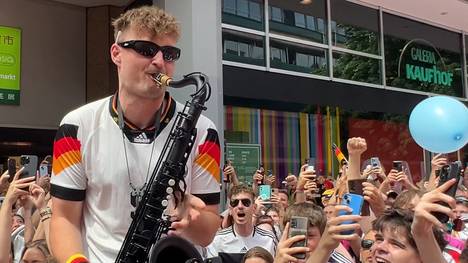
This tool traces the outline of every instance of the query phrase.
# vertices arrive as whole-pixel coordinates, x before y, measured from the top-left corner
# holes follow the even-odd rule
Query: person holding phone
[[[441,229],[445,229],[445,225],[434,216],[435,212],[442,213],[451,218],[455,216],[451,209],[455,206],[455,200],[451,196],[444,194],[457,180],[450,180],[434,190],[423,195],[420,201],[415,208],[414,214],[409,210],[392,209],[385,211],[383,215],[378,218],[374,225],[374,230],[376,230],[376,241],[373,247],[373,258],[374,262],[410,263],[443,263],[447,262],[442,251],[447,243],[444,238]],[[446,203],[449,207],[441,204],[441,202]]]
[[[318,192],[316,176],[314,166],[309,163],[306,163],[301,167],[298,180],[297,181],[297,185],[295,191],[295,202],[300,203],[305,202],[307,198],[306,193],[308,189],[313,196],[313,200],[317,200],[319,195]],[[310,159],[306,160],[310,162]]]
[[[85,105],[67,114],[62,120],[54,141],[54,158],[51,182],[52,207],[53,213],[50,225],[50,239],[52,252],[61,263],[77,259],[81,262],[114,262],[132,221],[131,217],[143,195],[154,168],[179,112],[183,111],[185,105],[174,100],[165,87],[160,86],[153,77],[160,73],[170,77],[174,76],[176,62],[182,51],[176,46],[180,35],[180,25],[176,18],[155,6],[142,6],[128,10],[112,22],[115,42],[110,47],[110,58],[117,68],[118,84],[114,95]],[[185,168],[186,195],[183,204],[168,212],[173,220],[169,234],[182,236],[195,245],[206,246],[211,242],[220,224],[219,210],[220,194],[220,148],[217,129],[212,121],[202,114],[196,124],[197,132]]]
[[[13,221],[18,221],[18,217],[15,219],[12,215],[13,211],[13,207],[19,199],[29,195],[29,187],[34,184],[34,177],[28,177],[19,179],[23,169],[19,169],[13,177],[6,194],[2,205],[0,209],[0,258],[3,259],[13,258],[11,251],[15,250],[15,260],[19,261],[21,257],[19,254],[24,249],[20,245],[24,246],[24,238],[20,235],[16,235],[13,240],[11,234],[19,225]],[[12,250],[12,240],[16,245]],[[22,219],[22,223],[24,223],[24,219]],[[9,172],[7,170],[4,174]]]
[[[320,245],[328,235],[327,233],[330,223],[339,222],[336,218],[343,218],[343,216],[336,217],[327,220],[326,216],[321,207],[311,203],[301,203],[292,205],[287,210],[285,216],[283,219],[284,229],[283,235],[279,244],[278,245],[278,251],[275,258],[275,263],[304,262],[311,262],[315,263],[317,258],[315,255],[316,253],[320,254],[319,250],[321,250]],[[293,216],[307,217],[308,219],[307,235],[298,235],[290,237],[289,233],[291,228],[290,221]],[[353,262],[350,255],[345,255],[338,251],[346,251],[339,242],[329,251],[324,262],[328,262],[330,258],[330,262],[343,263],[349,263]],[[299,242],[303,242],[305,238],[306,240],[307,247],[300,247],[293,245]],[[359,226],[356,224],[352,224],[349,226],[345,226],[344,229],[354,229]],[[303,254],[304,252],[306,256],[304,260],[298,258],[297,254]],[[345,219],[356,218],[360,216],[344,216]],[[336,206],[340,209],[350,209],[342,206]],[[342,246],[338,249],[335,249],[339,246]]]
[[[0,193],[2,193],[7,189],[8,189],[9,182],[10,180],[10,176],[8,170],[6,170],[0,177]]]

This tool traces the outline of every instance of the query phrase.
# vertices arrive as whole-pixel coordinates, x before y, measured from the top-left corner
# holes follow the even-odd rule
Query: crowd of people
[[[468,172],[459,169],[460,181],[450,180],[440,184],[441,169],[451,162],[443,155],[435,155],[432,161],[432,170],[428,180],[414,184],[403,171],[391,169],[387,174],[382,166],[359,168],[356,175],[352,171],[361,166],[360,155],[368,148],[363,138],[350,138],[348,142],[349,162],[343,162],[339,177],[334,180],[309,168],[309,164],[304,164],[299,175],[288,175],[282,184],[273,176],[267,176],[262,168],[253,175],[253,184],[248,185],[238,181],[235,167],[229,162],[223,169],[223,176],[230,179],[227,209],[219,214],[220,219],[217,233],[208,245],[200,248],[203,258],[217,258],[225,262],[265,262],[269,263],[310,262],[376,263],[381,262],[401,263],[434,262],[468,262],[468,251],[466,247],[468,236]],[[0,178],[3,202],[0,211],[0,262],[57,262],[50,251],[49,225],[52,213],[49,176],[28,177],[20,179],[22,168],[13,177],[6,171]],[[361,195],[365,201],[360,214],[352,213],[352,208],[343,202],[353,180],[362,185]],[[297,226],[290,227],[293,217],[307,218],[307,230],[298,234],[292,234]],[[259,194],[260,185],[271,185],[271,194],[266,201]],[[454,197],[444,194],[456,183],[456,193]],[[444,223],[442,214],[450,220]],[[370,209],[365,216],[366,203]],[[47,163],[47,158],[41,163]]]
[[[451,163],[444,154],[435,155],[432,161],[432,170],[428,179],[414,184],[406,173],[392,168],[387,174],[381,165],[361,167],[360,155],[367,149],[366,141],[361,138],[350,138],[348,142],[349,162],[343,162],[338,179],[333,180],[308,168],[308,164],[302,165],[299,176],[289,175],[286,179],[286,187],[275,191],[276,179],[265,176],[263,170],[258,170],[253,176],[253,184],[250,188],[244,184],[239,184],[236,178],[235,167],[229,164],[224,168],[224,175],[231,178],[228,211],[223,215],[223,222],[213,242],[206,249],[208,256],[220,256],[224,258],[238,258],[234,262],[273,262],[277,263],[298,262],[360,262],[364,263],[389,262],[395,263],[440,262],[468,262],[468,252],[466,246],[468,227],[468,202],[467,196],[468,173],[463,171],[457,162],[459,181],[452,179],[445,182],[439,181],[446,176],[443,170]],[[291,217],[306,217],[308,224],[307,232],[302,235],[291,234]],[[365,200],[359,213],[352,213],[352,208],[344,200],[347,194],[355,192]],[[272,184],[273,190],[270,200],[262,200],[256,191],[259,183]],[[457,189],[453,196],[448,195],[450,188]],[[260,257],[260,261],[247,261],[252,257]],[[356,189],[356,184],[360,184],[361,188]]]
[[[221,163],[218,134],[214,123],[202,114],[196,124],[197,133],[170,135],[170,128],[181,123],[176,116],[185,106],[173,99],[156,78],[157,74],[173,75],[181,50],[175,46],[180,35],[180,27],[176,19],[156,6],[130,9],[113,22],[115,42],[110,49],[110,56],[117,68],[119,84],[116,94],[81,107],[67,114],[61,123],[54,141],[52,172],[46,175],[23,177],[23,167],[13,174],[6,170],[0,178],[1,205],[0,212],[0,263],[58,262],[77,263],[115,261],[139,203],[148,187],[151,172],[171,136],[186,139],[191,151],[178,154],[186,161],[182,183],[175,186],[174,179],[181,175],[168,173],[167,188],[162,197],[169,201],[180,200],[176,206],[168,205],[163,218],[170,219],[168,235],[183,238],[195,246],[207,262],[285,263],[290,262],[325,263],[439,263],[468,263],[468,251],[465,247],[468,236],[468,175],[461,164],[437,154],[432,161],[432,170],[428,180],[413,182],[406,170],[395,167],[386,172],[380,163],[362,167],[361,155],[370,147],[363,138],[349,138],[346,147],[349,159],[341,162],[340,174],[336,179],[315,170],[310,164],[303,164],[298,175],[288,175],[284,182],[278,182],[279,175],[268,175],[262,167],[252,175],[253,185],[248,185],[238,181],[235,167],[229,161],[224,167]],[[220,173],[228,180],[227,210],[220,212]],[[451,170],[452,179],[446,180],[448,166]],[[52,158],[44,158],[42,164],[50,164]],[[175,160],[171,165],[179,164],[183,160]],[[183,118],[192,119],[188,112]],[[178,187],[184,191],[174,192]]]

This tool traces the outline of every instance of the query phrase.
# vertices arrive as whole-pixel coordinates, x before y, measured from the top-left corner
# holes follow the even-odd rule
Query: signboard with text
[[[231,143],[227,143],[226,146],[227,155],[226,158],[231,161],[234,168],[238,177],[239,182],[251,184],[253,175],[260,165],[261,152],[261,148],[259,144],[245,144]]]
[[[21,29],[9,27],[0,26],[0,104],[10,104],[19,105],[20,101],[20,83],[21,61]]]
[[[446,65],[443,57],[436,47],[431,43],[422,39],[415,39],[408,42],[403,48],[400,55],[398,67],[398,76],[414,81],[428,85],[435,85],[448,88],[452,88],[454,74],[451,68]]]

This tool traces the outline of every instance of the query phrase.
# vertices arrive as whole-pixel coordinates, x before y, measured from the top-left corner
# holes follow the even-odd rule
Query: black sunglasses
[[[160,46],[154,43],[149,41],[139,40],[132,40],[128,41],[118,43],[118,45],[124,48],[130,48],[137,52],[137,53],[141,55],[149,58],[153,58],[160,50],[163,55],[163,59],[168,62],[175,61],[179,59],[181,50],[179,48],[171,46]]]
[[[371,248],[373,246],[374,242],[373,240],[366,239],[362,239],[364,240],[361,240],[361,245],[362,249],[367,250]]]
[[[243,206],[248,207],[251,205],[252,201],[249,199],[234,199],[230,200],[230,206],[233,207],[233,208],[238,206],[240,200],[242,202]]]

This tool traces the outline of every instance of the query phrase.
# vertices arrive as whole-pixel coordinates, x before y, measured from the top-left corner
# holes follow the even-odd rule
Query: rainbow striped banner
[[[228,143],[241,143],[260,144],[262,153],[261,160],[265,168],[272,171],[279,183],[290,173],[297,175],[305,159],[311,157],[315,158],[317,163],[317,170],[327,175],[337,175],[338,163],[334,158],[332,144],[341,145],[340,138],[340,124],[339,109],[327,107],[324,116],[318,107],[317,114],[312,114],[292,112],[286,112],[231,106],[225,106],[225,137]]]

